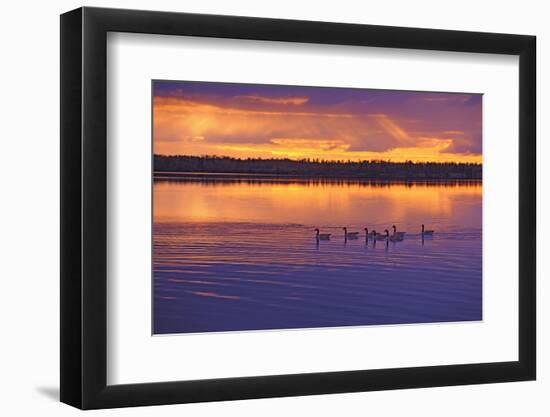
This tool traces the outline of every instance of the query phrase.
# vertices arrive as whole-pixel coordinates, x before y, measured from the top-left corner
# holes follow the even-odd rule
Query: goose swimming
[[[369,234],[369,229],[365,227],[364,229],[365,233],[365,237],[367,241],[369,238],[370,237],[374,237],[376,233],[375,230],[372,230]]]
[[[387,240],[389,237],[389,231],[387,229],[383,232],[386,234],[380,234],[375,232],[375,239],[378,240]]]
[[[331,233],[320,233],[320,230],[317,228],[315,229],[316,233],[316,239],[319,240],[330,240]]]
[[[357,239],[359,234],[359,232],[349,232],[347,231],[347,227],[343,227],[344,233],[346,239]]]
[[[389,236],[389,240],[393,242],[400,242],[404,240],[404,236],[403,235],[395,234]]]
[[[422,224],[422,232],[421,232],[423,236],[430,236],[434,234],[434,230],[425,230],[425,226],[426,225]]]
[[[403,240],[404,237],[406,232],[399,231],[398,233],[397,229],[395,225],[392,225],[393,231],[393,235],[392,235],[394,238]]]

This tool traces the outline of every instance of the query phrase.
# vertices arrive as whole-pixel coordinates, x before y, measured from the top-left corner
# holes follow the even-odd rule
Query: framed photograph
[[[536,374],[535,37],[529,36],[242,17],[92,8],[81,8],[61,15],[61,401],[85,409],[534,380]]]

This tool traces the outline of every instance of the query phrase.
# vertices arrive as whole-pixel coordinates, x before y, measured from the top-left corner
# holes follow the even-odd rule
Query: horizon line
[[[476,165],[483,166],[482,162],[461,162],[449,161],[445,162],[435,161],[419,161],[409,160],[398,162],[396,161],[380,159],[349,160],[326,159],[306,157],[297,159],[288,157],[280,158],[272,157],[274,158],[250,157],[243,158],[224,155],[198,155],[176,154],[163,154],[153,153],[153,157],[168,157],[172,158],[183,157],[209,159],[228,159],[242,161],[252,160],[271,161],[287,161],[311,163],[378,163],[401,164],[406,164],[410,163],[415,164],[439,164],[443,165],[447,164],[468,165]]]

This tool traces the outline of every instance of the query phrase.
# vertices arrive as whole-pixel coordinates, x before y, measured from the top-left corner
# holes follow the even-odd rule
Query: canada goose
[[[373,236],[372,234],[373,238],[373,247],[375,247],[376,246],[377,234],[376,230],[373,230],[372,232]]]
[[[400,242],[404,240],[404,235],[394,234],[389,236],[389,240],[393,242]]]
[[[359,232],[349,232],[347,231],[347,227],[343,227],[344,233],[346,239],[357,239],[358,237]]]
[[[424,236],[428,235],[432,235],[434,234],[434,230],[425,230],[425,226],[426,225],[422,224],[422,235]]]
[[[395,225],[392,225],[393,231],[393,235],[391,235],[395,238],[398,238],[402,240],[403,240],[404,236],[406,232],[402,232],[402,231],[397,232],[397,229]]]
[[[331,233],[325,233],[321,234],[319,229],[317,228],[315,229],[316,233],[316,239],[319,240],[330,240]]]
[[[387,240],[389,237],[389,232],[386,228],[385,233],[386,234],[378,234],[378,232],[375,236],[375,239],[378,240]]]
[[[370,235],[372,237],[376,233],[375,230],[370,231],[370,232],[369,234],[369,229],[365,227],[364,229],[367,239]]]

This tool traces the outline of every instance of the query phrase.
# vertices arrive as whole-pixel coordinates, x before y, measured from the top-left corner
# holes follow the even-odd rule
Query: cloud
[[[225,154],[245,157],[249,155],[301,157],[307,155],[328,159],[357,158],[396,155],[405,159],[405,151],[420,158],[428,158],[436,154],[446,159],[458,154],[473,156],[481,154],[481,99],[475,95],[477,105],[470,105],[470,96],[457,101],[459,95],[437,97],[446,100],[421,102],[388,97],[383,103],[379,100],[351,99],[336,101],[307,97],[301,94],[273,97],[267,95],[245,94],[220,97],[196,94],[184,95],[181,91],[178,96],[154,96],[154,140],[155,152],[191,154]]]
[[[482,154],[482,143],[481,132],[476,137],[476,135],[460,137],[454,137],[451,142],[451,144],[443,151],[447,153],[468,154]]]
[[[286,149],[308,151],[340,151],[344,152],[349,149],[350,145],[341,140],[325,139],[313,139],[291,138],[274,138],[269,142],[275,145],[278,145]]]
[[[455,93],[443,93],[445,94],[429,95],[425,95],[422,99],[428,102],[443,103],[453,103],[451,102],[463,104],[468,103],[475,103],[480,95],[476,94],[475,95]]]
[[[384,114],[374,114],[370,116],[375,119],[380,126],[390,135],[395,139],[401,142],[406,143],[410,143],[411,141],[408,133],[404,130],[394,121],[388,116]]]
[[[353,115],[344,113],[280,111],[268,110],[252,110],[220,106],[183,99],[157,97],[154,101],[154,125],[155,141],[189,141],[189,138],[198,138],[211,143],[229,142],[268,143],[271,139],[279,137],[292,137],[298,135],[305,138],[325,137],[340,130],[346,129],[346,124],[343,120],[353,119]]]
[[[305,104],[309,101],[309,97],[284,97],[278,98],[268,97],[253,95],[249,95],[245,96],[235,96],[236,99],[241,99],[254,102],[258,102],[271,104],[292,105],[301,105]]]
[[[240,108],[236,106],[224,106],[197,101],[183,98],[163,97],[154,97],[154,109],[162,111],[163,114],[173,113],[183,115],[187,113],[198,114],[216,114],[238,116],[238,115],[251,116],[277,116],[294,117],[307,116],[323,118],[351,118],[355,116],[349,113],[313,112],[304,112],[288,111],[277,109],[252,109]]]
[[[199,142],[204,140],[205,139],[204,136],[203,136],[197,135],[199,136],[182,136],[181,139],[182,141],[187,142]]]

